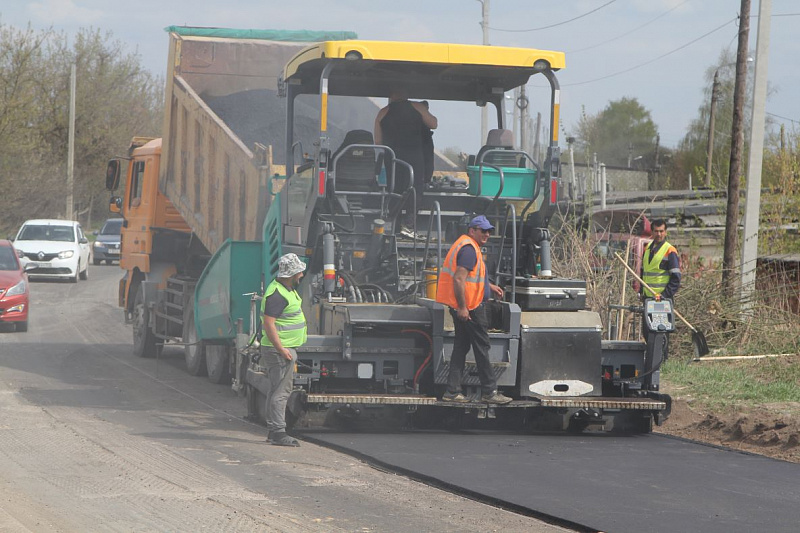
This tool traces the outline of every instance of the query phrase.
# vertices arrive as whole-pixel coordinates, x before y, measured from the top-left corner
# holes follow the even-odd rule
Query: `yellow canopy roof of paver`
[[[474,101],[512,89],[525,83],[531,75],[546,69],[557,70],[565,67],[564,52],[519,48],[440,43],[344,40],[323,42],[307,47],[290,60],[285,69],[283,78],[286,82],[301,86],[301,93],[318,93],[320,76],[323,68],[332,61],[337,63],[330,73],[329,94],[359,96],[386,97],[392,89],[400,84],[407,88],[410,96],[417,98]]]

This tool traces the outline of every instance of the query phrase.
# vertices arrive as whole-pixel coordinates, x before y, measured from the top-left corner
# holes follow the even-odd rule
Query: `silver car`
[[[93,264],[98,265],[103,261],[110,265],[114,261],[119,261],[120,257],[121,233],[122,225],[124,220],[121,218],[111,218],[106,221],[100,231],[95,231],[96,239],[93,245],[92,250]]]

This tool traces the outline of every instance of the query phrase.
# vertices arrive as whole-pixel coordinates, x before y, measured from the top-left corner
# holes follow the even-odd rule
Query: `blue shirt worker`
[[[488,330],[488,321],[484,303],[493,294],[500,298],[504,295],[502,288],[489,282],[486,273],[486,268],[480,248],[485,245],[494,227],[484,215],[478,215],[471,220],[467,232],[454,242],[447,254],[439,278],[437,289],[437,301],[448,305],[454,322],[455,336],[449,367],[447,389],[441,401],[461,403],[469,401],[462,392],[462,379],[467,354],[472,347],[481,386],[481,401],[493,404],[507,404],[513,400],[497,391],[496,381],[489,357],[490,341]]]
[[[263,333],[260,350],[261,364],[265,367],[269,385],[269,392],[266,396],[266,421],[268,432],[268,442],[282,446],[299,446],[298,441],[287,434],[285,417],[287,401],[292,391],[297,354],[295,348],[304,344],[307,337],[307,324],[301,307],[302,301],[296,289],[307,266],[293,253],[288,253],[279,258],[279,271],[276,279],[271,282],[266,291],[261,306],[263,317]]]
[[[653,221],[651,225],[653,240],[645,246],[642,259],[641,277],[653,291],[640,286],[640,291],[643,297],[652,297],[672,299],[680,288],[681,278],[680,260],[677,250],[666,239],[667,234],[666,223],[662,218]]]

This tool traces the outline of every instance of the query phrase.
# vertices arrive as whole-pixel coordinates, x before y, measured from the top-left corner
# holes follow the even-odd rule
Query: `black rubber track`
[[[412,432],[381,434],[307,431],[301,437],[358,456],[377,466],[402,473],[414,478],[575,529],[617,532],[689,532],[720,533],[762,531],[795,533],[800,531],[800,465],[656,434],[624,436],[605,434],[577,435],[515,435],[487,432]]]

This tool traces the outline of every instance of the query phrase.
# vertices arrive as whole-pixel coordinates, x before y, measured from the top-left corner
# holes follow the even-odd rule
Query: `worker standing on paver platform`
[[[653,291],[640,285],[639,291],[643,297],[652,297],[672,299],[680,288],[681,278],[680,259],[676,248],[666,241],[667,232],[666,223],[662,218],[653,221],[651,225],[653,240],[645,246],[642,258],[641,277]]]
[[[419,209],[424,187],[426,174],[426,158],[425,147],[429,142],[432,160],[432,138],[426,133],[438,127],[438,119],[428,111],[428,106],[420,102],[408,101],[408,91],[401,87],[395,87],[389,96],[389,104],[380,110],[376,117],[374,127],[374,139],[376,144],[389,146],[394,151],[396,158],[407,162],[413,168],[413,183],[406,167],[398,164],[394,178],[395,192],[403,193],[414,185],[417,201],[417,209]],[[400,234],[404,237],[412,239],[416,238],[412,231],[416,214],[407,207]]]
[[[471,345],[474,354],[481,386],[481,401],[496,404],[507,404],[513,400],[499,393],[496,388],[496,381],[489,357],[490,341],[488,331],[488,320],[484,303],[493,294],[499,298],[503,296],[503,289],[489,282],[486,276],[486,268],[480,248],[485,245],[494,227],[483,214],[471,219],[467,233],[455,241],[446,255],[437,286],[437,301],[449,306],[455,328],[455,339],[449,365],[447,390],[441,400],[449,402],[464,403],[468,401],[460,389],[466,357]]]
[[[277,278],[270,283],[262,300],[263,328],[260,351],[261,363],[266,369],[269,385],[269,392],[266,396],[266,422],[269,433],[267,441],[275,445],[286,446],[299,446],[298,441],[287,434],[285,416],[287,402],[292,390],[297,354],[295,349],[305,343],[307,338],[307,327],[305,317],[301,308],[302,301],[296,290],[306,266],[295,253],[288,253],[279,258],[279,270]]]

